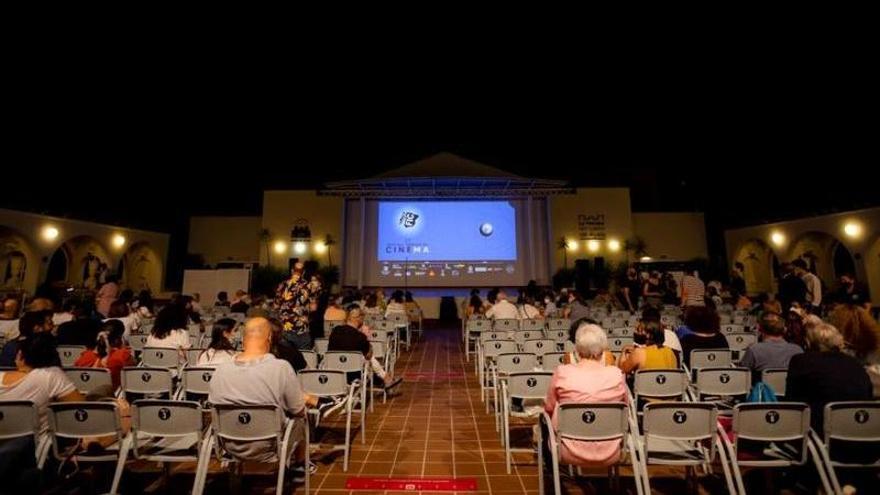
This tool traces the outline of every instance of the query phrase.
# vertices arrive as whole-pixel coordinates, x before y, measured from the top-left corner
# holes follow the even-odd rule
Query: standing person
[[[866,287],[862,284],[858,283],[855,277],[852,273],[845,273],[840,276],[839,281],[840,285],[835,295],[836,302],[848,304],[853,304],[862,306],[865,310],[870,312],[871,308],[871,301],[869,293]]]
[[[814,274],[809,271],[805,260],[798,258],[793,263],[795,275],[803,281],[806,288],[806,301],[805,299],[806,308],[813,314],[817,314],[821,311],[822,295],[822,285],[820,279]]]
[[[310,314],[317,310],[317,299],[321,290],[320,282],[310,284],[308,280],[304,275],[304,266],[303,262],[297,262],[291,272],[291,278],[279,285],[274,303],[275,308],[283,325],[284,337],[300,349],[309,349],[313,346],[310,334]]]
[[[697,306],[704,306],[705,304],[704,298],[706,290],[705,285],[699,277],[699,272],[696,270],[695,270],[685,275],[682,280],[682,306],[686,307]]]
[[[730,285],[731,292],[735,292],[741,294],[746,294],[747,292],[746,282],[744,278],[744,265],[739,262],[734,263],[734,268],[731,274],[731,278]]]
[[[652,271],[649,275],[648,279],[644,282],[642,290],[642,295],[647,303],[653,306],[657,306],[662,303],[663,293],[660,276],[660,273],[656,271]]]
[[[620,282],[620,298],[624,308],[634,313],[639,309],[639,299],[642,289],[638,274],[634,267],[629,267],[626,273],[626,277]]]
[[[113,275],[108,275],[106,278],[107,282],[100,288],[96,296],[96,301],[97,311],[106,318],[109,317],[111,305],[117,300],[121,289],[117,283],[117,277]]]
[[[678,285],[672,273],[666,272],[663,277],[663,304],[676,306],[680,305],[680,299],[678,293]]]
[[[787,312],[794,304],[803,305],[806,300],[806,294],[807,290],[806,285],[802,279],[795,274],[793,263],[787,262],[782,264],[781,269],[782,275],[779,282],[778,298],[782,306],[783,311]]]

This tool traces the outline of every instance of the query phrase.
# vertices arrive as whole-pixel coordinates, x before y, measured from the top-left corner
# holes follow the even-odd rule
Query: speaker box
[[[574,279],[575,283],[575,288],[580,294],[585,295],[589,292],[590,284],[591,264],[589,259],[579,259],[575,261],[575,275]]]

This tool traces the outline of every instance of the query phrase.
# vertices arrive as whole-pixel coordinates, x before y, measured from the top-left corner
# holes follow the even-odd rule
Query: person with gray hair
[[[873,387],[869,376],[857,359],[843,352],[844,339],[836,327],[820,321],[807,327],[806,340],[806,352],[791,357],[787,374],[785,400],[808,403],[811,409],[811,423],[814,430],[818,432],[823,431],[823,415],[825,405],[830,402],[839,401],[873,400]]]
[[[560,365],[554,372],[545,400],[545,410],[551,417],[553,427],[557,428],[556,405],[564,403],[625,402],[628,400],[624,376],[620,369],[606,364],[605,357],[608,346],[607,337],[604,330],[598,325],[583,322],[577,329],[575,336],[575,348],[579,359],[577,363]],[[585,466],[608,466],[618,462],[620,454],[620,440],[612,441],[567,441],[562,444],[561,459],[564,463]]]

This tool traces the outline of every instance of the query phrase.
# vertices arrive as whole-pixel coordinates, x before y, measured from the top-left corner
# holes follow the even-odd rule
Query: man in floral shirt
[[[317,299],[321,290],[321,284],[315,280],[310,282],[303,275],[304,265],[299,261],[294,267],[291,274],[291,278],[281,283],[276,291],[275,306],[279,314],[280,319],[283,325],[283,337],[300,349],[309,349],[313,346],[309,332],[310,326],[310,313],[317,309]]]

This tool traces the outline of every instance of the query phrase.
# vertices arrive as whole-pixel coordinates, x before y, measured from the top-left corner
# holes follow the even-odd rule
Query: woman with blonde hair
[[[877,322],[863,307],[851,304],[841,304],[836,306],[829,316],[829,322],[839,330],[846,344],[860,360],[877,361],[878,342],[880,342],[880,327]]]

